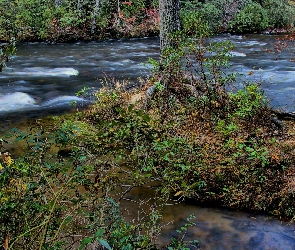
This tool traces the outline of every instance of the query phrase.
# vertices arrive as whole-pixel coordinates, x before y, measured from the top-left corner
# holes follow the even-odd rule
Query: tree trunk
[[[180,30],[180,18],[179,14],[180,6],[180,1],[178,0],[159,0],[160,20],[160,71],[162,71],[162,53],[164,49],[175,46],[174,42],[171,39],[171,34],[179,30]],[[156,88],[154,84],[153,86],[149,87],[149,88],[146,93],[146,98],[147,100],[152,99],[155,94],[156,90]],[[160,80],[161,84],[166,87],[168,86],[168,80],[161,76]]]
[[[180,20],[179,13],[180,5],[179,0],[160,0],[159,4],[160,14],[160,47],[161,51],[168,47],[173,46],[173,41],[171,41],[170,37],[171,33],[176,32],[174,31],[180,30]]]
[[[91,32],[93,35],[96,31],[96,24],[98,13],[99,15],[100,0],[96,0],[93,12],[93,16],[92,23]]]
[[[77,5],[77,10],[80,10],[78,11],[82,10],[82,4],[81,0],[78,0]]]
[[[55,6],[57,7],[61,5],[62,4],[62,0],[55,0]]]

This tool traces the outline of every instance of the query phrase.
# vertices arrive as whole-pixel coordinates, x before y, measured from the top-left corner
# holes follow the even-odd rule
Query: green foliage
[[[162,93],[162,97],[166,94],[166,98],[176,98],[182,102],[194,99],[200,109],[210,109],[212,114],[216,111],[216,115],[219,116],[222,114],[219,107],[225,107],[224,100],[226,101],[226,92],[224,92],[224,87],[229,85],[235,81],[235,74],[227,74],[224,69],[228,68],[231,57],[231,52],[234,47],[229,41],[221,42],[213,42],[207,41],[210,34],[210,28],[199,19],[199,23],[190,22],[189,19],[184,18],[183,26],[183,30],[171,35],[171,38],[174,42],[174,46],[168,48],[163,51],[161,55],[161,60],[159,65],[155,65],[154,72],[155,76],[159,73],[162,85],[166,86],[168,92]],[[166,99],[160,102],[170,103]],[[185,89],[181,92],[176,89]]]
[[[237,117],[237,119],[243,119],[247,120],[257,115],[262,109],[268,105],[268,102],[265,97],[263,93],[259,88],[260,87],[256,84],[249,84],[251,85],[247,85],[244,89],[239,90],[235,93],[230,93],[229,96],[231,104],[235,109],[235,110],[232,114],[232,115]]]
[[[121,3],[121,10],[123,14],[126,18],[133,18],[131,17],[140,15],[141,11],[145,6],[145,0],[138,0],[136,1],[135,1],[130,4],[125,3]]]
[[[176,230],[178,234],[179,234],[178,239],[174,238],[171,238],[171,242],[168,247],[167,249],[170,250],[177,250],[175,249],[187,250],[192,249],[189,247],[193,247],[198,248],[198,246],[199,242],[196,240],[188,242],[184,242],[184,237],[187,232],[188,228],[189,227],[195,225],[192,221],[195,217],[196,216],[192,215],[190,217],[186,219],[188,221],[178,230]]]
[[[293,6],[291,6],[284,1],[282,0],[266,0],[261,2],[263,7],[267,12],[268,17],[269,21],[269,26],[273,28],[281,28],[293,26],[295,20],[294,17],[295,11]]]
[[[263,112],[267,111],[268,102],[265,97],[262,91],[260,90],[258,85],[253,83],[247,85],[242,89],[234,93],[229,92],[227,107],[226,106],[227,113],[225,118],[218,120],[216,129],[221,132],[226,136],[233,135],[238,132],[242,128],[239,126],[244,126],[243,121],[247,123],[251,122],[251,120],[257,118],[255,117],[263,116]],[[253,126],[252,129],[256,129]]]
[[[269,160],[268,158],[269,152],[265,146],[261,145],[258,145],[262,142],[258,143],[254,141],[252,142],[254,143],[246,143],[249,145],[247,145],[244,143],[238,143],[237,148],[238,146],[238,149],[236,153],[235,152],[234,157],[241,157],[245,156],[247,160],[250,160],[251,164],[255,166],[260,165],[263,167],[264,167],[269,164]]]
[[[113,0],[112,1],[102,0],[98,2],[94,0],[87,0],[75,1],[65,0],[58,2],[54,1],[36,0],[0,0],[0,10],[3,14],[0,18],[0,39],[7,41],[13,36],[18,40],[36,40],[63,41],[79,40],[102,39],[113,37],[138,37],[159,34],[159,20],[158,1],[154,0],[119,1]],[[209,25],[210,30],[210,34],[229,31],[234,32],[260,32],[266,28],[273,28],[292,27],[294,20],[294,8],[282,0],[253,1],[249,0],[230,1],[220,0],[212,0],[210,1],[181,1],[181,14],[182,24],[187,30],[189,25],[191,34],[195,33],[199,26]]]
[[[236,15],[233,20],[229,22],[230,31],[237,33],[257,32],[261,32],[269,26],[269,21],[268,17],[267,12],[262,6],[256,3],[252,3],[250,4],[249,4]]]
[[[208,23],[204,22],[202,14],[200,12],[190,11],[183,11],[181,17],[181,21],[184,32],[188,35],[190,35],[199,37],[206,36],[206,37],[212,32],[209,30],[209,26]]]
[[[31,127],[32,135],[13,129],[11,135],[16,140],[26,142],[29,149],[24,157],[15,160],[7,153],[1,155],[0,176],[0,236],[2,242],[8,236],[10,249],[30,249],[34,248],[47,249],[62,249],[70,246],[76,242],[72,237],[76,235],[81,242],[80,249],[84,249],[88,244],[104,246],[108,249],[118,248],[123,249],[155,249],[151,243],[152,235],[148,233],[157,230],[160,216],[155,209],[135,224],[126,223],[117,203],[108,191],[121,188],[121,180],[115,178],[118,171],[109,170],[96,164],[102,163],[91,156],[83,144],[87,141],[77,142],[82,137],[78,136],[83,128],[77,129],[78,124],[74,125],[65,122],[54,133],[35,127]],[[144,229],[146,234],[139,233]]]
[[[15,0],[11,1],[3,0],[0,3],[0,11],[5,14],[0,17],[0,40],[8,40],[10,36],[14,36],[18,40],[43,40],[58,41],[83,40],[122,36],[143,36],[150,32],[158,32],[158,15],[156,8],[155,1],[139,0],[130,2],[126,1],[106,0],[99,1],[91,0],[87,0],[75,1],[65,0],[58,2],[54,1],[36,0]]]
[[[219,30],[221,26],[222,18],[222,14],[221,10],[216,7],[215,5],[208,3],[201,6],[199,4],[192,6],[192,3],[188,2],[186,2],[186,4],[182,10],[181,13],[181,21],[183,28],[190,32],[187,34],[195,34],[196,31],[200,29],[199,26],[202,25],[208,25],[209,28],[211,33],[217,33]],[[199,8],[196,7],[198,6]]]
[[[208,24],[211,31],[212,29],[212,32],[217,32],[220,30],[222,17],[222,11],[215,6],[215,5],[210,3],[205,3],[200,11],[203,20],[205,20]]]
[[[219,0],[197,1],[181,1],[182,9],[181,13],[184,20],[186,15],[188,20],[194,20],[200,18],[200,21],[208,24],[210,28],[211,32],[223,32],[246,33],[261,32],[267,28],[288,28],[293,27],[294,21],[294,7],[287,2],[282,0],[267,0],[263,1],[241,0],[237,1],[229,0],[231,1]]]

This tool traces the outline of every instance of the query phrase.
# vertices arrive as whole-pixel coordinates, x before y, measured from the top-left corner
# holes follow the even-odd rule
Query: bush
[[[111,37],[134,36],[145,36],[150,33],[154,34],[158,34],[158,27],[159,21],[156,0],[121,1],[113,0],[103,0],[99,1],[91,0],[72,1],[68,0],[58,1],[32,0],[2,0],[0,3],[0,12],[4,14],[0,16],[0,39],[5,41],[9,40],[9,32],[18,40],[42,40],[59,41],[80,40],[99,39]]]
[[[229,30],[234,33],[241,33],[256,32],[260,32],[267,28],[269,24],[268,20],[268,16],[266,10],[260,5],[256,3],[252,3],[248,5],[235,16],[233,20],[229,22]]]
[[[193,21],[196,16],[209,25],[210,29],[214,32],[230,30],[228,31],[236,33],[256,32],[260,32],[269,27],[272,28],[281,28],[293,26],[295,18],[294,7],[282,0],[267,0],[263,1],[241,0],[237,1],[213,0],[203,1],[191,1],[182,1],[182,14],[185,18],[186,14]]]
[[[267,1],[263,1],[262,5],[264,9],[266,9],[269,21],[269,26],[272,28],[285,28],[283,27],[293,26],[295,18],[294,19],[295,13],[294,7],[291,6],[285,3],[284,1],[280,0],[265,0]]]
[[[31,39],[43,39],[47,37],[48,28],[54,16],[54,11],[52,11],[54,6],[50,1],[38,0],[25,0],[23,1],[16,1],[16,6],[17,11],[15,14],[15,25],[19,28],[20,34],[22,33],[28,37],[31,37]]]
[[[0,242],[4,244],[4,249],[77,249],[79,242],[81,250],[91,246],[96,249],[103,247],[107,249],[158,249],[154,243],[161,230],[160,223],[161,216],[157,208],[163,205],[164,196],[155,198],[155,203],[149,207],[148,202],[135,200],[141,212],[129,222],[126,221],[118,204],[133,188],[150,182],[150,174],[147,174],[135,164],[136,168],[131,169],[119,166],[119,156],[126,157],[126,160],[121,158],[121,162],[131,159],[135,159],[137,147],[148,141],[144,133],[149,131],[149,122],[148,115],[134,110],[130,107],[125,111],[122,105],[113,121],[102,120],[95,129],[90,123],[65,120],[61,118],[54,118],[52,122],[60,121],[58,127],[48,130],[31,125],[30,133],[13,129],[9,137],[17,141],[23,141],[28,147],[24,156],[13,159],[8,152],[0,154]],[[113,102],[117,98],[110,92],[101,94]],[[175,244],[186,245],[183,239],[170,242]],[[123,121],[120,113],[129,116]],[[131,148],[130,155],[126,152]],[[134,140],[134,144],[128,145]],[[120,143],[123,147],[119,149]],[[127,188],[121,186],[126,184]],[[154,139],[150,138],[149,143]]]
[[[214,32],[216,32],[219,30],[222,23],[222,11],[215,6],[215,5],[208,3],[206,4],[204,4],[202,10],[201,8],[200,12],[202,19],[203,20],[208,23],[209,28]]]
[[[204,23],[205,24],[210,28],[212,34],[218,32],[221,26],[222,20],[222,10],[215,5],[210,3],[203,4],[192,2],[186,2],[181,10],[181,20],[182,26],[187,30],[189,25],[190,27],[190,33],[195,33],[194,30],[197,30],[200,23]]]
[[[247,5],[252,3],[252,0],[240,0],[236,1],[232,0],[228,1],[222,0],[209,0],[208,3],[215,6],[218,10],[220,10],[222,14],[221,19],[222,28],[223,30],[227,30],[228,28],[229,21],[233,19],[237,14],[240,10],[241,10]]]

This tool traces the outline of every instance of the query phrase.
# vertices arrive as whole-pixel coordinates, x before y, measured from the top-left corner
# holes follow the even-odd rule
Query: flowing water
[[[31,43],[19,44],[17,48],[17,55],[8,63],[8,67],[0,75],[0,115],[5,115],[20,111],[40,114],[56,110],[70,109],[69,102],[74,101],[82,103],[86,101],[74,94],[85,86],[97,89],[101,86],[101,79],[112,78],[134,81],[139,77],[146,76],[149,72],[148,58],[159,58],[159,38],[144,38],[142,39],[114,40],[98,42],[63,44]],[[289,111],[295,111],[295,89],[294,85],[295,71],[295,63],[290,61],[292,57],[292,49],[281,53],[275,53],[273,49],[277,36],[258,35],[240,36],[224,35],[213,39],[217,41],[229,40],[236,45],[233,55],[231,70],[244,74],[247,79],[261,82],[261,86],[269,98],[271,105]]]
[[[138,78],[146,76],[149,72],[148,65],[144,65],[150,57],[157,59],[159,55],[159,38],[144,38],[142,39],[114,40],[98,42],[63,44],[29,43],[17,45],[17,53],[9,63],[7,68],[0,74],[0,114],[2,121],[16,121],[24,117],[38,116],[67,111],[73,107],[69,104],[74,101],[80,105],[88,104],[85,100],[74,95],[85,86],[96,89],[101,88],[101,81],[104,77],[128,80],[136,84]],[[295,249],[295,226],[284,223],[261,216],[212,208],[203,208],[196,206],[181,203],[165,207],[163,212],[166,232],[160,239],[161,244],[167,242],[170,236],[175,236],[175,230],[185,223],[185,219],[191,214],[196,214],[195,226],[191,228],[186,236],[189,239],[200,239],[202,249]],[[274,107],[291,112],[295,110],[295,64],[292,60],[292,49],[281,53],[274,53],[273,48],[277,36],[260,35],[238,36],[223,35],[213,39],[217,41],[230,40],[236,45],[233,55],[231,70],[244,74],[246,79],[261,82],[261,86],[270,100],[270,104]],[[148,195],[148,190],[136,190],[131,193],[133,199],[145,199]]]

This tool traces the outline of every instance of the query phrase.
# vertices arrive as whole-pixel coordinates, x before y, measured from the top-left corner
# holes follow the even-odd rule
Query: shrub
[[[23,1],[15,1],[16,8],[17,12],[15,14],[15,19],[14,24],[21,30],[19,34],[23,34],[27,37],[29,37],[32,39],[43,39],[47,37],[48,28],[54,16],[54,11],[52,11],[54,6],[52,2],[48,1],[40,0],[25,0]]]
[[[191,26],[190,28],[190,32],[193,33],[195,32],[193,31],[198,29],[197,25],[201,22],[207,24],[213,34],[219,31],[222,21],[222,10],[217,7],[214,4],[208,3],[202,5],[199,3],[194,3],[188,2],[186,3],[185,3],[183,8],[181,11],[181,22],[183,26],[187,29],[189,24]]]
[[[209,0],[208,3],[215,6],[217,9],[221,11],[221,23],[223,31],[228,29],[229,20],[230,21],[236,16],[239,11],[243,9],[246,5],[250,4],[253,2],[250,0],[240,0],[236,1],[232,0],[228,1],[222,0]]]
[[[231,32],[238,33],[256,32],[260,32],[267,28],[269,24],[268,21],[268,16],[266,10],[260,5],[256,3],[252,3],[250,4],[249,4],[235,16],[233,20],[229,22],[229,28]]]
[[[272,28],[282,28],[284,27],[293,26],[295,18],[294,19],[295,13],[294,7],[291,6],[285,3],[284,1],[280,0],[264,0],[262,4],[263,8],[266,9],[269,21],[269,26]]]
[[[80,242],[79,250],[91,246],[96,249],[103,246],[107,249],[158,249],[154,243],[161,230],[160,223],[161,216],[158,210],[165,198],[159,196],[150,207],[146,201],[136,201],[141,212],[129,222],[126,221],[117,202],[124,198],[133,187],[140,186],[150,181],[150,174],[145,174],[135,162],[136,150],[140,158],[145,152],[139,154],[141,143],[150,141],[143,135],[150,130],[145,124],[149,124],[148,115],[139,110],[133,110],[132,106],[126,110],[121,106],[113,122],[104,120],[95,128],[89,123],[69,121],[56,118],[52,121],[59,121],[60,126],[49,130],[32,126],[30,134],[13,128],[10,139],[23,141],[28,146],[27,153],[19,158],[13,159],[9,153],[0,154],[0,242],[4,244],[4,249],[76,249]],[[127,157],[120,162],[134,159],[134,168],[131,169],[117,165],[120,155]],[[183,239],[172,240],[173,244],[186,245]],[[113,144],[123,144],[122,150]],[[137,164],[144,163],[146,159],[142,158]],[[127,184],[127,188],[122,187],[122,183]],[[126,153],[131,148],[130,155]],[[123,149],[130,143],[129,148]],[[114,153],[112,157],[108,152]],[[115,96],[111,93],[111,98]]]

